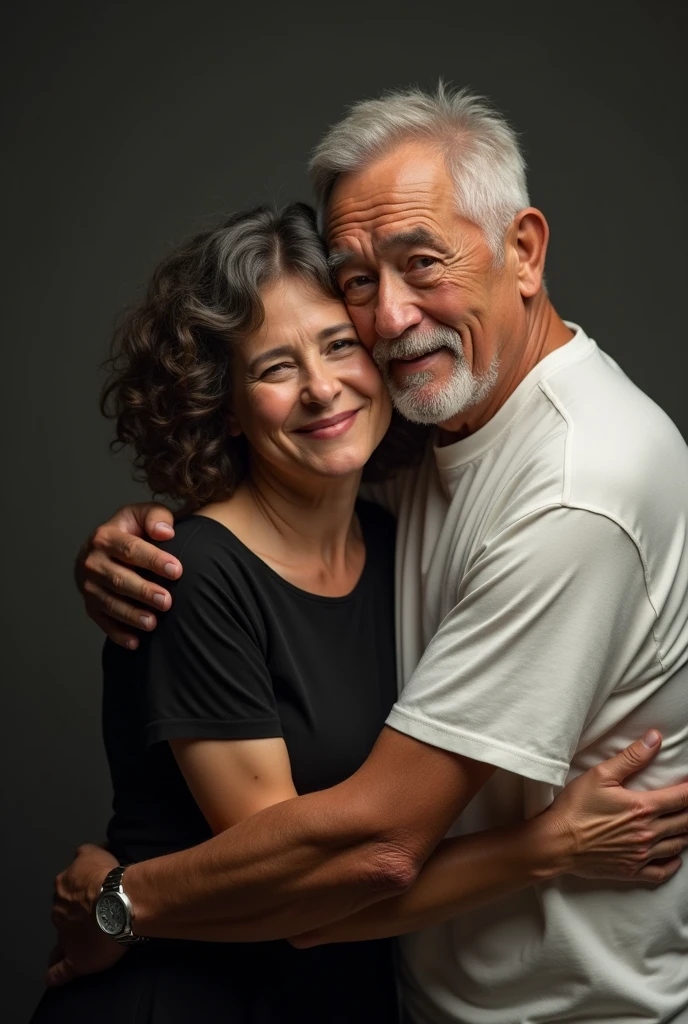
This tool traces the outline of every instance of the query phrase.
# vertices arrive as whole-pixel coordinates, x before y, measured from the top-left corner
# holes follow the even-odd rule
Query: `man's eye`
[[[343,286],[343,291],[358,290],[374,283],[372,278],[362,275],[361,275],[348,279]]]
[[[410,261],[410,270],[423,270],[428,269],[438,263],[437,258],[426,256],[419,256]]]

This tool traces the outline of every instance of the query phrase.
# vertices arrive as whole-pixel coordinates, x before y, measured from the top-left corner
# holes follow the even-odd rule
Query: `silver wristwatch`
[[[131,903],[124,891],[121,881],[125,871],[125,866],[117,866],[107,874],[95,905],[95,915],[98,926],[109,937],[124,945],[131,945],[147,941],[146,937],[134,935],[132,931],[133,912]]]

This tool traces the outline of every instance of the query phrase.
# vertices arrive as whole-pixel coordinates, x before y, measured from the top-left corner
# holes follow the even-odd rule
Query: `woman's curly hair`
[[[232,342],[259,328],[265,315],[260,293],[266,285],[284,276],[299,276],[331,296],[341,299],[329,272],[325,246],[317,230],[314,211],[306,204],[294,203],[277,212],[263,206],[233,216],[214,229],[198,234],[163,260],[154,273],[144,300],[127,312],[115,333],[111,355],[106,364],[110,373],[101,395],[101,411],[117,421],[113,449],[132,446],[137,479],[146,481],[154,494],[170,496],[189,511],[231,495],[248,467],[246,439],[229,434]],[[379,479],[419,458],[427,431],[397,418],[366,468],[367,478]]]

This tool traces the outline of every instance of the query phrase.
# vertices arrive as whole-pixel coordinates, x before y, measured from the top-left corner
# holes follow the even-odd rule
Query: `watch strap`
[[[128,922],[123,931],[118,935],[110,936],[118,943],[125,946],[139,944],[149,941],[148,937],[134,935],[131,926],[131,916],[130,903],[123,890],[122,879],[127,865],[119,865],[108,872],[101,888],[101,896],[110,893],[116,893],[121,896],[125,896]]]
[[[101,894],[114,891],[119,891],[121,886],[122,880],[126,866],[119,865],[108,872],[101,888]]]

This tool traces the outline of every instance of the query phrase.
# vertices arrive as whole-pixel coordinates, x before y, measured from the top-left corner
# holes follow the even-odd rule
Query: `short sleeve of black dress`
[[[220,530],[204,529],[204,521],[196,517],[179,522],[174,539],[163,546],[183,562],[184,574],[169,587],[174,602],[146,643],[144,718],[146,745],[175,738],[253,739],[282,736],[282,731],[266,661],[264,621],[252,597],[253,581],[247,578],[245,562],[229,550]]]

